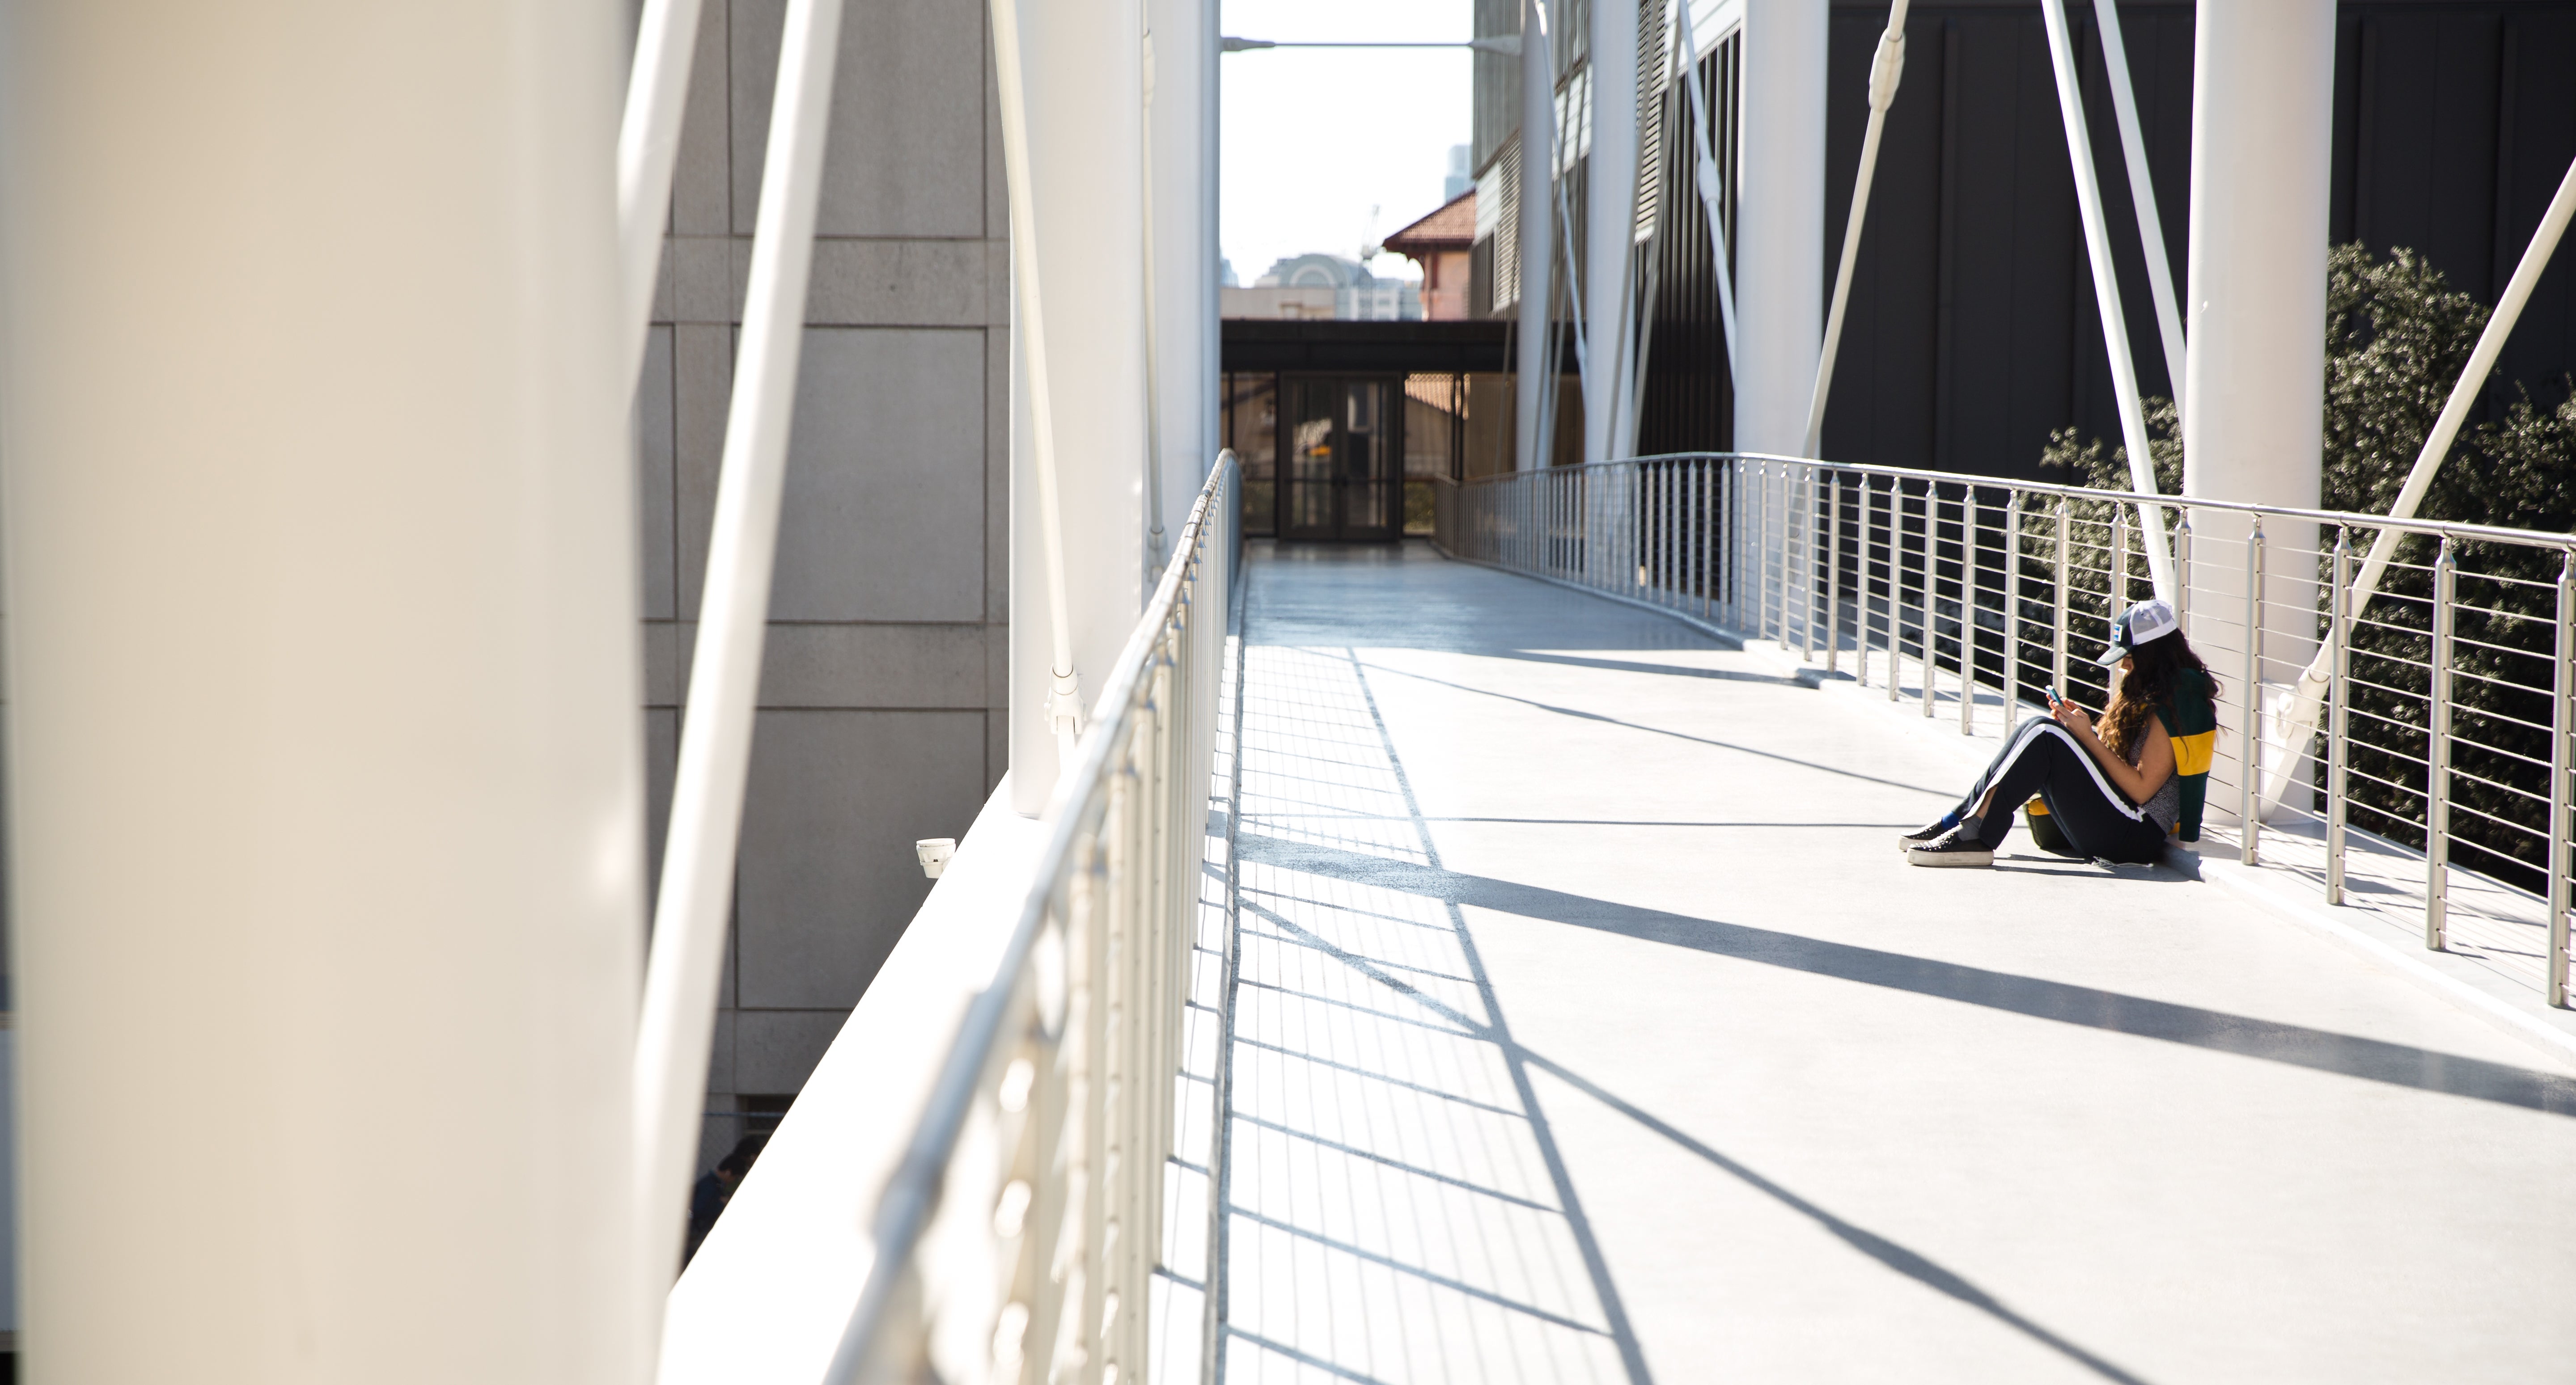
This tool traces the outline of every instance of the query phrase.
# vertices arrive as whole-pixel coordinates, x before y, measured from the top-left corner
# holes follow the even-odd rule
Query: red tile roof
[[[1384,240],[1385,249],[1394,253],[1414,255],[1440,250],[1471,248],[1475,237],[1475,191],[1471,189]]]

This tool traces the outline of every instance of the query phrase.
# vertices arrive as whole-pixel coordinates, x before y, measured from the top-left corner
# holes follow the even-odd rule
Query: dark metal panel
[[[1907,73],[1888,127],[1824,435],[1828,456],[2032,477],[2049,431],[2072,424],[2088,435],[2116,439],[2118,426],[2041,20],[2032,4],[1918,0],[1909,23]],[[2566,0],[2345,0],[2337,30],[2330,237],[2417,249],[2459,289],[2492,304],[2576,149],[2576,4]],[[1726,447],[1732,423],[1717,306],[1683,128],[1665,139],[1679,166],[1667,168],[1659,300],[1640,452]],[[2189,180],[2195,8],[2191,0],[2130,0],[2119,7],[2171,266],[2188,313]],[[2091,6],[2068,5],[2133,357],[2144,393],[2171,394]],[[1820,301],[1828,292],[1867,109],[1862,95],[1886,0],[1834,0],[1829,61],[1826,243]],[[2544,278],[2502,357],[2503,373],[2554,405],[2576,360],[2576,274],[2566,249]],[[1706,63],[1731,193],[1734,111],[1730,45]]]
[[[1490,372],[1509,370],[1507,340],[1512,323],[1503,320],[1369,322],[1226,319],[1221,324],[1221,368],[1230,371],[1276,370],[1357,374],[1391,373]],[[1564,352],[1565,370],[1575,369],[1570,341]]]

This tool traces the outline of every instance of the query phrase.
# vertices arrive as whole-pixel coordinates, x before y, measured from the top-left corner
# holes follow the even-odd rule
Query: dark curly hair
[[[2140,735],[2156,707],[2172,708],[2177,690],[2186,679],[2195,675],[2203,682],[2202,695],[2214,702],[2222,696],[2220,685],[2179,629],[2141,644],[2130,651],[2130,670],[2121,676],[2116,693],[2101,722],[2098,734],[2106,746],[2125,759],[2129,757],[2134,738]]]

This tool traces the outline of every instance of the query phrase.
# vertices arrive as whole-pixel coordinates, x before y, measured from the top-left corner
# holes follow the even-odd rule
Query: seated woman
[[[2051,714],[2023,721],[1958,806],[1937,822],[1898,840],[1910,863],[1922,866],[1987,866],[2010,831],[2013,808],[2037,796],[2066,853],[2128,864],[2159,860],[2169,834],[2196,842],[2215,732],[2214,702],[2219,688],[2181,631],[2172,606],[2157,599],[2130,608],[2113,623],[2111,647],[2099,662],[2119,668],[2118,686],[2098,733],[2084,711],[2051,695]],[[2034,837],[2042,836],[2035,808]]]

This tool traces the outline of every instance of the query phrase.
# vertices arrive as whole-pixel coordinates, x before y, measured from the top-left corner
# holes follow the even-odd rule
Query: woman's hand
[[[2082,708],[2069,701],[2060,700],[2051,705],[2051,714],[2060,724],[2083,740],[2095,739],[2092,721]]]

